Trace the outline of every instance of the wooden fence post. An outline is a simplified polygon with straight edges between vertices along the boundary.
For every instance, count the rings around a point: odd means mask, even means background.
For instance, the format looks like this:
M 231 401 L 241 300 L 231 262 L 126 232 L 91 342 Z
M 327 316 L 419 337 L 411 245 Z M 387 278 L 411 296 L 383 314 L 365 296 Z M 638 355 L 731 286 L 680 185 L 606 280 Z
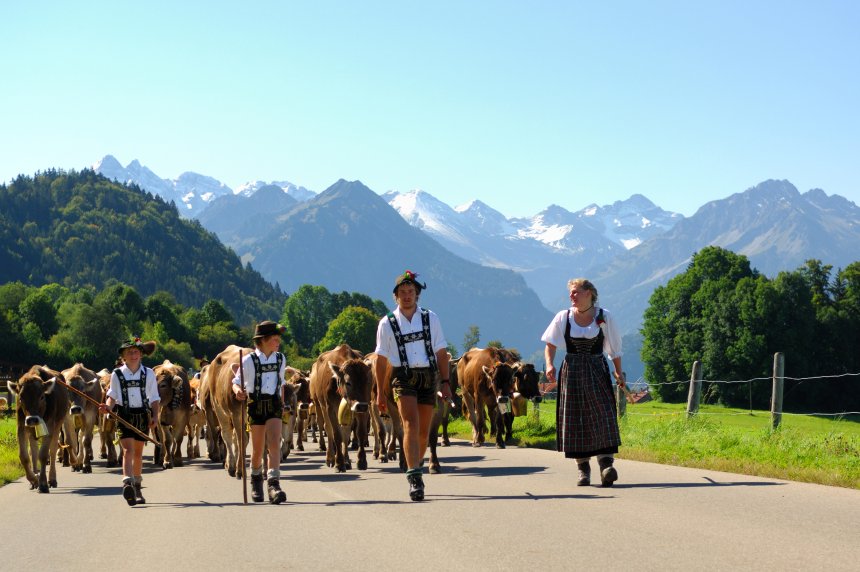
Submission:
M 782 415 L 783 403 L 784 375 L 784 355 L 781 351 L 774 354 L 773 369 L 773 384 L 771 410 L 772 420 L 772 427 L 775 431 L 780 425 Z
M 691 417 L 698 413 L 701 396 L 702 374 L 702 369 L 701 362 L 696 360 L 693 365 L 691 375 L 687 406 L 687 413 L 688 417 Z

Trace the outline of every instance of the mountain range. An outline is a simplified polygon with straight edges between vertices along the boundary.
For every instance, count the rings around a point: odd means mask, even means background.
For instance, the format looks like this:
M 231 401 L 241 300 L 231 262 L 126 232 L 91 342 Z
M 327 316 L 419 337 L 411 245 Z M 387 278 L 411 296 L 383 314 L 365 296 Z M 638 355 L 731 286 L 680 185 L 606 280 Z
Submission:
M 566 280 L 577 275 L 592 278 L 600 292 L 600 304 L 614 311 L 626 334 L 637 333 L 652 290 L 686 269 L 692 254 L 706 245 L 717 245 L 747 256 L 758 270 L 771 277 L 782 270 L 793 270 L 812 257 L 839 268 L 855 260 L 860 249 L 860 210 L 851 200 L 816 189 L 801 194 L 788 180 L 768 180 L 726 198 L 709 202 L 688 218 L 660 208 L 639 193 L 607 205 L 592 204 L 574 213 L 554 204 L 534 216 L 508 218 L 479 200 L 453 208 L 424 191 L 374 193 L 359 183 L 340 181 L 320 195 L 286 182 L 245 184 L 238 193 L 207 177 L 196 175 L 200 181 L 211 181 L 204 192 L 193 195 L 206 203 L 186 210 L 191 213 L 270 280 L 277 281 L 288 291 L 296 280 L 355 290 L 343 280 L 343 270 L 324 257 L 308 254 L 323 246 L 326 252 L 349 251 L 366 260 L 382 255 L 387 243 L 380 238 L 391 228 L 399 229 L 391 238 L 426 245 L 419 235 L 405 233 L 404 222 L 460 259 L 455 264 L 463 273 L 481 272 L 480 267 L 518 273 L 544 306 L 542 315 L 567 306 Z M 293 256 L 302 261 L 302 278 L 288 276 L 287 267 Z M 179 180 L 194 181 L 193 174 L 183 173 L 172 187 L 182 189 Z M 148 172 L 134 160 L 125 171 Z M 133 182 L 161 195 L 142 178 Z M 454 262 L 438 263 L 427 278 Z M 370 281 L 366 293 L 383 298 Z M 356 184 L 364 190 L 345 193 L 345 187 Z M 327 215 L 325 209 L 339 208 L 337 217 Z M 272 254 L 282 248 L 290 257 Z M 356 279 L 365 270 L 354 267 Z M 384 219 L 387 225 L 366 224 Z M 401 264 L 417 265 L 406 257 Z M 375 237 L 364 236 L 372 227 Z M 376 213 L 369 218 L 362 208 Z M 274 222 L 261 223 L 265 215 Z M 396 263 L 390 269 L 402 272 Z

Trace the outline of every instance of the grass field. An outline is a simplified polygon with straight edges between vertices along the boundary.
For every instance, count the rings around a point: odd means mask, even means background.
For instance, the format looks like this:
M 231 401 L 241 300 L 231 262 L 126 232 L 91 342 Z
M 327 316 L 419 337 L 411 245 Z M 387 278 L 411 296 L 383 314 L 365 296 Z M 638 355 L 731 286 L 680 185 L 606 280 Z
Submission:
M 628 407 L 628 415 L 621 420 L 622 443 L 618 458 L 708 469 L 860 489 L 860 418 L 838 419 L 785 415 L 778 431 L 771 431 L 770 412 L 702 406 L 699 416 L 687 420 L 683 404 L 670 404 L 651 402 Z M 544 402 L 536 419 L 531 403 L 528 416 L 514 418 L 514 441 L 521 446 L 555 449 L 555 402 Z M 24 475 L 17 454 L 14 417 L 0 418 L 0 486 Z M 448 427 L 452 435 L 471 440 L 471 428 L 467 420 L 457 417 Z
M 687 420 L 684 404 L 650 402 L 628 407 L 628 413 L 621 421 L 622 444 L 618 458 L 708 469 L 860 489 L 860 418 L 838 419 L 792 415 L 784 415 L 778 431 L 772 431 L 770 412 L 726 408 L 715 406 L 702 406 L 698 416 Z M 516 418 L 514 424 L 514 440 L 521 446 L 555 449 L 555 403 L 546 401 L 541 407 L 537 421 L 533 416 L 533 405 L 529 404 L 529 416 Z M 471 428 L 467 420 L 461 418 L 454 421 L 448 428 L 459 437 L 471 440 Z

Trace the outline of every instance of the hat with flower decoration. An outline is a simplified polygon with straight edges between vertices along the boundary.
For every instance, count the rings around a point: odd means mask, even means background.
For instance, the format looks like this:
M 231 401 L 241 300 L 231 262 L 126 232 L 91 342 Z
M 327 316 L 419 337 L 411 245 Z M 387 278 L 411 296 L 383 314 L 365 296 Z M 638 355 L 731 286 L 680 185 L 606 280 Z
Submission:
M 421 290 L 427 288 L 426 283 L 422 284 L 417 281 L 418 274 L 411 271 L 411 270 L 407 270 L 396 277 L 393 291 L 396 295 L 398 287 L 404 284 L 413 284 L 416 289 L 416 293 L 420 294 Z
M 150 356 L 155 350 L 157 345 L 156 341 L 150 341 L 144 342 L 138 337 L 133 337 L 123 342 L 118 351 L 118 353 L 121 355 L 125 349 L 133 348 L 135 347 L 139 349 L 144 356 Z

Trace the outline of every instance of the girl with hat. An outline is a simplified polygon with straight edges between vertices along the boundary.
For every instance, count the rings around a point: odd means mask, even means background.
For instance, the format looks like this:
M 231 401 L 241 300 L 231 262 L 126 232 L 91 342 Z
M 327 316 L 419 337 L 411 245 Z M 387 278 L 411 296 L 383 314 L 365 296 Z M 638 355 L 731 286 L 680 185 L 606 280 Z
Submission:
M 156 341 L 141 342 L 140 338 L 134 338 L 123 343 L 118 351 L 122 363 L 111 374 L 110 386 L 106 395 L 106 402 L 100 405 L 100 412 L 105 413 L 113 411 L 144 434 L 155 428 L 158 417 L 160 404 L 155 372 L 141 363 L 142 357 L 150 355 L 155 351 Z M 145 439 L 121 424 L 117 429 L 123 454 L 123 481 L 122 496 L 130 506 L 146 503 L 141 491 L 142 485 L 142 455 Z
M 278 504 L 286 501 L 286 494 L 279 486 L 280 442 L 282 432 L 283 396 L 286 366 L 285 356 L 278 351 L 285 327 L 272 321 L 263 321 L 257 325 L 253 339 L 255 350 L 243 357 L 242 363 L 234 365 L 235 374 L 232 389 L 237 399 L 241 401 L 248 400 L 248 415 L 251 438 L 251 467 L 252 501 L 263 502 L 263 479 L 262 468 L 264 443 L 268 451 L 268 469 L 267 479 L 269 503 Z

